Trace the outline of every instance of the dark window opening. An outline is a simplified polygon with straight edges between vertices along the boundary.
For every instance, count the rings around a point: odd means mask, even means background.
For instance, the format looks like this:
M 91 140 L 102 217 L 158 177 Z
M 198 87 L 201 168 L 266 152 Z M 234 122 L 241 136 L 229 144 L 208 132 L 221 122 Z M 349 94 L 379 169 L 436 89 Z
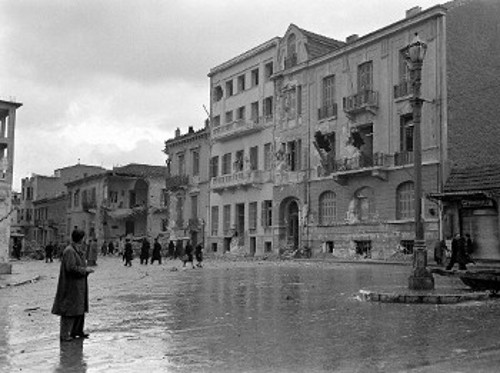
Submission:
M 355 241 L 356 247 L 356 254 L 361 256 L 364 258 L 371 258 L 371 254 L 372 244 L 370 240 L 362 240 L 358 241 Z

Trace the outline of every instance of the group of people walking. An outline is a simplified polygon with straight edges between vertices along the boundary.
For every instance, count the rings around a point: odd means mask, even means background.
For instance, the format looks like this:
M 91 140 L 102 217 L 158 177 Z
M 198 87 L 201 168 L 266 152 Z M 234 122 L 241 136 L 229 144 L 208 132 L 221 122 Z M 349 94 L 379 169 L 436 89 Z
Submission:
M 451 242 L 451 251 L 447 246 L 445 240 L 437 241 L 434 247 L 434 258 L 437 265 L 442 266 L 446 264 L 446 270 L 451 270 L 457 262 L 459 270 L 466 270 L 469 263 L 475 263 L 471 256 L 474 250 L 474 244 L 469 234 L 462 236 L 457 233 Z

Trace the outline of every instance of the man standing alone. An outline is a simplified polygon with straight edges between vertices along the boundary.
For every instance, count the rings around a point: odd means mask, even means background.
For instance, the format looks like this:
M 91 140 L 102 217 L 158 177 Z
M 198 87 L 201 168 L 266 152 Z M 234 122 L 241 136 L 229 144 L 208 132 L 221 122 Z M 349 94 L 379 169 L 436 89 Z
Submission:
M 85 255 L 82 250 L 83 240 L 85 233 L 79 229 L 72 232 L 72 243 L 66 247 L 63 251 L 56 295 L 52 309 L 52 313 L 61 316 L 60 325 L 60 337 L 61 341 L 70 341 L 76 338 L 87 338 L 88 334 L 84 333 L 84 315 L 88 310 L 88 286 L 87 275 L 95 271 L 86 267 Z

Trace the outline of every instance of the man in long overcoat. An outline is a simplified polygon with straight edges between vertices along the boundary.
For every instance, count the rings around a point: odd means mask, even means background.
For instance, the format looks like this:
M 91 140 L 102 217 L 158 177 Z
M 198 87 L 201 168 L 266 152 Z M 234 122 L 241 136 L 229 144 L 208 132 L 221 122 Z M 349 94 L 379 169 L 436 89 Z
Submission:
M 143 263 L 147 265 L 148 263 L 150 252 L 150 244 L 147 238 L 143 238 L 142 242 L 140 258 L 140 264 L 144 264 Z
M 85 233 L 79 229 L 72 232 L 72 243 L 66 247 L 63 251 L 56 295 L 52 309 L 52 313 L 61 316 L 60 325 L 60 337 L 61 341 L 69 341 L 75 338 L 87 338 L 88 334 L 84 333 L 84 316 L 89 307 L 88 302 L 88 285 L 87 276 L 94 270 L 86 267 L 85 255 L 82 250 L 83 240 Z
M 159 243 L 157 238 L 155 238 L 153 246 L 153 250 L 151 260 L 151 264 L 152 264 L 157 260 L 160 265 L 162 261 L 161 254 L 161 250 L 162 248 L 160 243 Z

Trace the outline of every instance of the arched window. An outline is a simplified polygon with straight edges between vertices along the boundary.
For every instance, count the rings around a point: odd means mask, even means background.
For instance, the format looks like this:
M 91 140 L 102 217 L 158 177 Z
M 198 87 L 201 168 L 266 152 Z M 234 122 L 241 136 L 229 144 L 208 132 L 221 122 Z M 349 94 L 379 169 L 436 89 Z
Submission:
M 336 216 L 336 196 L 334 192 L 330 191 L 326 191 L 320 195 L 319 200 L 319 225 L 331 225 L 335 222 Z
M 396 218 L 399 220 L 414 219 L 414 183 L 410 181 L 411 182 L 405 182 L 399 185 L 396 192 Z

